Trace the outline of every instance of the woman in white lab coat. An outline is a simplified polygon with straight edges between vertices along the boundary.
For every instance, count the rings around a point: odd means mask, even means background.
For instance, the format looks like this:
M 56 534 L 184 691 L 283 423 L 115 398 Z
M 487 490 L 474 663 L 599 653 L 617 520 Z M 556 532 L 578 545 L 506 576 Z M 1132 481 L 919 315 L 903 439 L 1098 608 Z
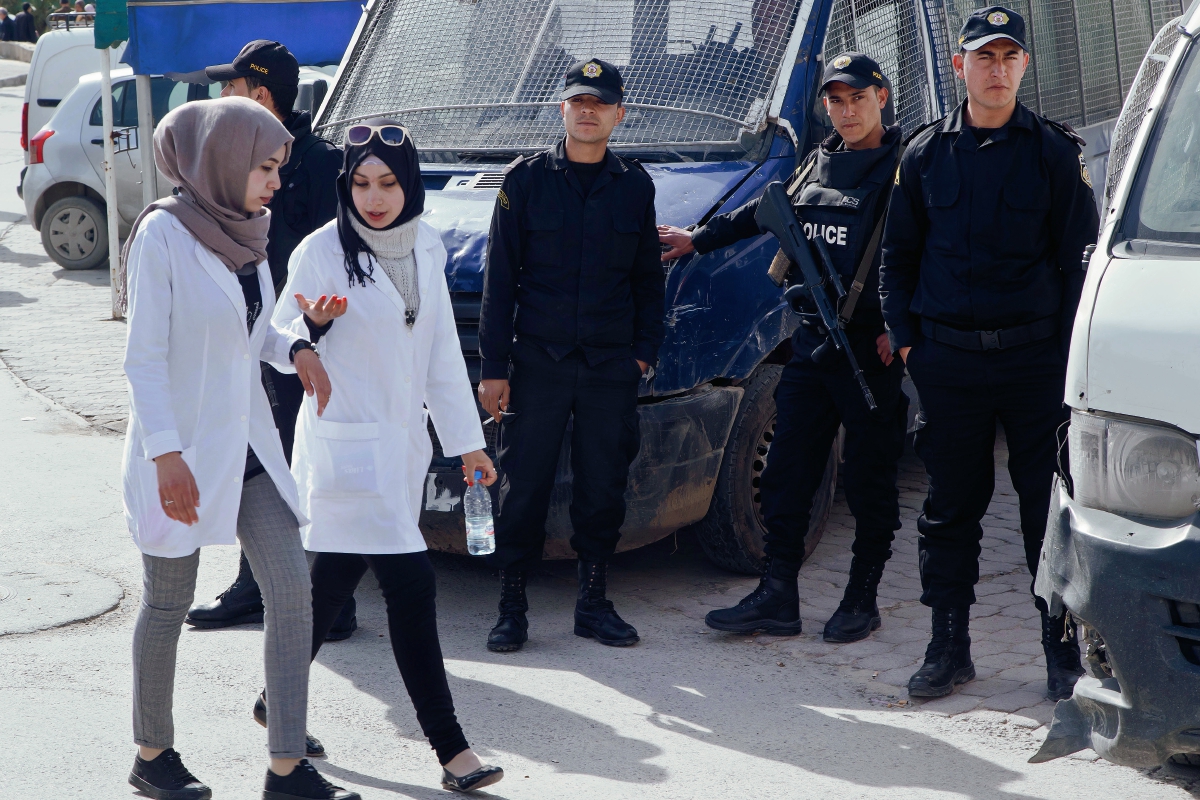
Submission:
M 296 372 L 321 407 L 330 396 L 328 378 L 307 341 L 272 326 L 274 294 L 265 252 L 269 213 L 263 207 L 280 185 L 278 171 L 289 155 L 292 137 L 273 115 L 251 100 L 232 98 L 183 105 L 165 116 L 154 135 L 155 161 L 180 194 L 150 205 L 136 221 L 121 264 L 128 298 L 128 338 L 124 367 L 128 380 L 131 410 L 123 464 L 123 496 L 128 527 L 143 556 L 144 590 L 133 638 L 133 735 L 139 749 L 129 781 L 150 797 L 185 800 L 210 798 L 211 792 L 187 770 L 174 747 L 172 700 L 178 638 L 194 594 L 200 546 L 240 542 L 264 589 L 265 678 L 272 703 L 266 790 L 275 798 L 359 798 L 327 783 L 304 759 L 311 620 L 310 589 L 299 526 L 305 521 L 261 382 L 259 359 Z
M 502 779 L 502 769 L 483 765 L 469 747 L 455 716 L 437 635 L 434 572 L 417 522 L 432 450 L 425 414 L 431 415 L 446 457 L 461 455 L 467 476 L 480 471 L 484 485 L 495 482 L 494 468 L 486 453 L 480 420 L 462 356 L 444 270 L 447 256 L 438 232 L 422 219 L 424 191 L 415 147 L 406 130 L 391 120 L 374 120 L 348 129 L 343 172 L 338 180 L 339 218 L 306 238 L 292 255 L 289 280 L 274 322 L 316 342 L 337 393 L 321 417 L 310 399 L 303 403 L 297 427 L 291 470 L 299 488 L 301 512 L 312 521 L 303 531 L 306 549 L 318 553 L 312 567 L 314 624 L 312 646 L 314 658 L 341 607 L 369 567 L 378 578 L 386 602 L 392 649 L 421 726 L 443 767 L 442 786 L 460 790 L 478 789 Z

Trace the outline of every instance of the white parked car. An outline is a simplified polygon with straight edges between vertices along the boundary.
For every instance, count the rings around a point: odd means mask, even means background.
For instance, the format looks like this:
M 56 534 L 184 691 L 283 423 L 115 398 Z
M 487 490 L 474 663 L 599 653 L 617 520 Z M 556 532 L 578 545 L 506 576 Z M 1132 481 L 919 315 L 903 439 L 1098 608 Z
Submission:
M 46 252 L 61 266 L 68 269 L 91 269 L 107 262 L 108 246 L 103 169 L 103 133 L 100 74 L 85 74 L 59 104 L 50 120 L 28 140 L 28 164 L 18 190 L 25 203 L 28 221 L 40 231 Z M 142 144 L 116 154 L 119 235 L 124 239 L 142 208 L 141 167 L 144 152 L 149 152 L 150 143 L 136 142 L 137 100 L 132 72 L 128 67 L 113 70 L 114 129 L 133 128 L 131 144 Z M 151 78 L 153 114 L 156 123 L 171 109 L 185 102 L 220 96 L 220 84 L 187 83 L 160 76 Z M 308 111 L 324 97 L 330 75 L 314 69 L 301 68 L 301 84 L 295 108 Z M 159 196 L 166 196 L 172 187 L 161 175 L 158 182 Z

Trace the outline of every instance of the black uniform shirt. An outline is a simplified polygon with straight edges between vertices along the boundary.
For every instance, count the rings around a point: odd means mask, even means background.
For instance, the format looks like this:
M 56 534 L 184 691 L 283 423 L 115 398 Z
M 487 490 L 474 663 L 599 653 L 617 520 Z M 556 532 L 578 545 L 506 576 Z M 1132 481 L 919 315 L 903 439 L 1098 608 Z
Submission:
M 294 138 L 290 160 L 280 170 L 281 187 L 268 205 L 271 215 L 267 249 L 269 265 L 277 294 L 281 291 L 288 275 L 288 265 L 292 252 L 304 238 L 334 218 L 337 209 L 336 180 L 341 170 L 343 157 L 340 149 L 312 133 L 310 113 L 292 112 L 283 122 Z
M 883 311 L 893 351 L 916 343 L 920 316 L 962 330 L 999 330 L 1058 316 L 1064 336 L 1069 337 L 1085 274 L 1082 259 L 1083 248 L 1096 241 L 1100 221 L 1077 139 L 1018 104 L 1009 122 L 981 144 L 963 121 L 965 104 L 913 138 L 902 160 L 885 229 L 880 284 Z
M 539 346 L 557 360 L 578 349 L 591 365 L 629 354 L 653 365 L 664 336 L 664 278 L 655 218 L 653 181 L 636 162 L 627 162 L 609 150 L 590 192 L 586 193 L 567 161 L 564 141 L 551 149 L 517 163 L 509 171 L 497 196 L 488 241 L 479 337 L 483 379 L 506 379 L 514 336 Z
M 812 160 L 816 162 L 793 200 L 809 238 L 826 231 L 827 248 L 845 288 L 849 289 L 883 208 L 883 202 L 892 186 L 901 131 L 893 125 L 886 130 L 880 147 L 863 150 L 846 150 L 839 134 L 829 136 L 798 170 L 803 171 Z M 761 233 L 754 217 L 761 198 L 755 198 L 734 211 L 715 216 L 693 233 L 692 241 L 697 253 L 704 254 Z M 854 322 L 882 332 L 878 291 L 879 252 L 877 248 L 854 314 Z

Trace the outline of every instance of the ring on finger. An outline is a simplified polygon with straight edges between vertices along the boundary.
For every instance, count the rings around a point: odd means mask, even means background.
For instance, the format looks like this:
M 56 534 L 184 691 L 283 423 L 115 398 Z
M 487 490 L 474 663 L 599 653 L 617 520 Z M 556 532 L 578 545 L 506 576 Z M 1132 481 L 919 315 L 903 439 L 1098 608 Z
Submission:
M 165 500 L 163 504 L 164 506 L 168 506 L 174 504 L 175 501 L 171 500 Z

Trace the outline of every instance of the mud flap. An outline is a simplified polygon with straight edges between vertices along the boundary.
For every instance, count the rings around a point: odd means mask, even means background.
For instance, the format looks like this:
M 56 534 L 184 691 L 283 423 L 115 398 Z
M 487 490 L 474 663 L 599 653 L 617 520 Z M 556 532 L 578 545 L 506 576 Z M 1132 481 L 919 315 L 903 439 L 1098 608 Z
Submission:
M 1072 754 L 1090 747 L 1091 726 L 1073 699 L 1059 701 L 1056 705 L 1053 721 L 1046 739 L 1037 753 L 1028 759 L 1028 763 L 1041 763 Z

